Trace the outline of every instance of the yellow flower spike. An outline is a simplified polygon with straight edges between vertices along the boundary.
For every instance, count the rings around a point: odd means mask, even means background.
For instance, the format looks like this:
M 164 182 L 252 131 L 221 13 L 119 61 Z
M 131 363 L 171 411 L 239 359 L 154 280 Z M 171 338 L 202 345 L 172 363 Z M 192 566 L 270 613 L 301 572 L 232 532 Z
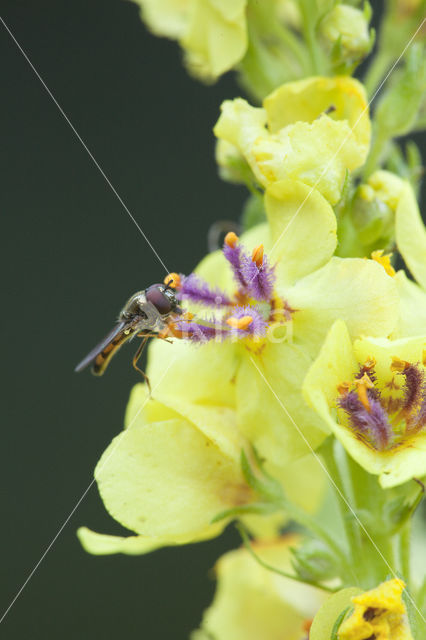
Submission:
M 426 414 L 426 400 L 422 383 L 425 373 L 421 360 L 426 343 L 426 336 L 392 340 L 381 338 L 360 338 L 352 343 L 344 323 L 337 321 L 330 331 L 318 356 L 308 372 L 303 384 L 303 392 L 308 402 L 318 413 L 354 459 L 370 473 L 378 475 L 381 486 L 385 488 L 399 485 L 414 477 L 421 477 L 426 474 L 426 426 L 424 418 Z M 363 384 L 363 379 L 355 376 L 365 373 L 364 362 L 375 360 L 374 369 L 370 370 L 367 384 Z M 339 395 L 338 385 L 347 380 L 353 380 L 350 388 L 343 387 L 344 394 Z M 359 395 L 350 389 L 352 385 L 358 386 Z M 401 376 L 401 382 L 394 380 L 395 376 Z
M 338 631 L 338 640 L 363 640 L 371 638 L 378 640 L 413 640 L 402 595 L 405 585 L 403 581 L 398 579 L 394 579 L 383 583 L 371 590 L 353 597 L 354 611 L 341 625 Z
M 376 250 L 371 253 L 371 259 L 382 265 L 388 275 L 392 277 L 395 276 L 396 272 L 391 263 L 392 254 L 384 254 L 384 250 Z
M 245 547 L 227 553 L 219 559 L 215 568 L 218 582 L 213 603 L 204 613 L 200 631 L 193 634 L 191 638 L 215 637 L 221 640 L 299 640 L 305 636 L 307 625 L 326 598 L 318 589 L 294 582 L 290 579 L 277 575 L 260 566 Z M 299 543 L 299 536 L 288 535 L 267 543 L 252 543 L 253 548 L 263 561 L 281 570 L 292 572 L 290 549 Z
M 233 67 L 244 56 L 247 46 L 246 5 L 248 0 L 134 0 L 141 8 L 142 18 L 156 35 L 165 36 L 179 41 L 184 50 L 187 64 L 190 71 L 208 81 L 216 78 Z

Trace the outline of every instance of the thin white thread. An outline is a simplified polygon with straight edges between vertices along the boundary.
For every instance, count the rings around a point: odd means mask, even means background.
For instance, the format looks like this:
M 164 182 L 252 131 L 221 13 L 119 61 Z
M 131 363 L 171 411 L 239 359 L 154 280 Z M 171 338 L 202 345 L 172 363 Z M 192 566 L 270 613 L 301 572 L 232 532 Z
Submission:
M 425 17 L 406 45 L 403 50 L 390 69 L 367 104 L 358 117 L 356 121 L 324 169 L 288 223 L 281 233 L 269 252 L 271 256 L 275 248 L 298 215 L 300 211 L 319 183 L 322 178 L 326 173 L 331 164 L 334 160 L 343 146 L 347 141 L 357 125 L 387 80 L 394 70 L 396 66 L 402 58 L 416 36 L 426 21 Z
M 140 233 L 147 243 L 167 273 L 170 272 L 156 250 L 130 211 L 105 173 L 84 141 L 55 97 L 37 70 L 20 44 L 9 28 L 4 20 L 0 15 L 0 20 L 8 33 L 29 65 L 60 112 L 91 159 L 116 197 L 135 225 Z
M 1 624 L 33 576 L 69 521 L 95 482 L 95 478 L 94 477 L 67 517 L 50 543 L 14 597 L 0 619 L 0 624 Z M 110 454 L 100 468 L 102 469 L 116 451 L 122 442 L 128 430 L 135 421 L 151 396 L 149 394 L 123 433 L 123 437 L 115 444 Z M 154 388 L 155 390 L 157 388 L 172 365 L 176 360 L 176 355 L 167 367 Z
M 288 411 L 256 363 L 252 356 L 250 356 L 252 363 L 288 417 L 297 431 L 304 441 L 317 461 L 325 472 L 335 489 L 371 543 L 374 548 L 385 564 L 394 578 L 399 578 L 384 556 L 378 547 L 344 495 L 331 476 L 321 459 L 311 446 L 309 442 Z M 405 590 L 407 597 L 426 625 L 426 621 L 407 589 Z

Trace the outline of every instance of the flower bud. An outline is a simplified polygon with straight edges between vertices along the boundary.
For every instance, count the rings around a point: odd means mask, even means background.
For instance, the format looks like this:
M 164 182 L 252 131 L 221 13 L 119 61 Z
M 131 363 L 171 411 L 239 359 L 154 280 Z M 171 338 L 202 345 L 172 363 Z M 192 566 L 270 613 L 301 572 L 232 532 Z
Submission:
M 338 575 L 339 569 L 337 565 L 338 561 L 334 555 L 318 540 L 309 540 L 300 547 L 292 550 L 293 558 L 293 566 L 297 573 L 302 579 L 310 581 L 317 582 L 330 579 Z
M 368 25 L 368 13 L 347 5 L 339 4 L 332 9 L 324 18 L 321 24 L 321 31 L 322 35 L 331 48 L 339 44 L 341 48 L 341 56 L 347 60 L 356 60 L 363 57 L 370 51 L 371 45 L 371 40 Z

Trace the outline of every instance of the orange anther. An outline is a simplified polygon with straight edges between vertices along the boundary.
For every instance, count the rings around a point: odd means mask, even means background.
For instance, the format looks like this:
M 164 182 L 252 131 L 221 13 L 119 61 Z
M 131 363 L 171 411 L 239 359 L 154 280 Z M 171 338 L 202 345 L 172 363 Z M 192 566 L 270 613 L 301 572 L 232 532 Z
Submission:
M 374 357 L 372 356 L 368 356 L 363 366 L 364 369 L 369 370 L 373 369 L 376 365 L 376 361 Z
M 391 371 L 394 371 L 400 373 L 404 372 L 410 365 L 411 364 L 407 361 L 400 359 L 399 357 L 393 356 L 392 359 L 392 363 L 390 367 Z
M 224 241 L 226 245 L 232 248 L 234 248 L 236 245 L 238 241 L 238 237 L 235 233 L 231 231 L 226 234 Z
M 174 273 L 173 272 L 169 274 L 164 278 L 164 284 L 169 285 L 176 289 L 180 288 L 181 284 L 181 279 L 179 275 L 180 274 Z
M 368 389 L 374 388 L 374 384 L 366 373 L 359 379 L 355 380 L 355 384 L 356 386 L 359 399 L 366 410 L 370 413 L 371 409 L 370 404 L 367 392 L 367 388 Z
M 248 328 L 253 321 L 253 318 L 250 316 L 244 316 L 240 318 L 237 318 L 231 317 L 226 320 L 226 323 L 233 328 L 245 330 Z
M 262 266 L 263 262 L 264 248 L 263 244 L 259 245 L 253 249 L 252 256 L 252 261 L 256 263 L 256 264 L 259 268 Z
M 181 317 L 182 320 L 185 321 L 191 321 L 195 316 L 193 313 L 189 312 L 185 312 Z
M 338 393 L 341 395 L 345 395 L 349 391 L 351 384 L 350 386 L 350 382 L 346 381 L 343 382 L 338 384 L 337 387 Z

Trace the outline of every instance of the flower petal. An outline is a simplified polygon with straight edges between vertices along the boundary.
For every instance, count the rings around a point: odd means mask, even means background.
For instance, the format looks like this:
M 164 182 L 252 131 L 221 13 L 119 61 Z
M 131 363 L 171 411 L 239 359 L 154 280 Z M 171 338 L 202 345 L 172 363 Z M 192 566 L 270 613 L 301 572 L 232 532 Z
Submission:
M 260 176 L 261 183 L 265 186 L 279 180 L 288 178 L 300 181 L 317 190 L 333 205 L 339 200 L 348 169 L 352 171 L 362 164 L 363 158 L 360 153 L 359 145 L 354 136 L 347 121 L 337 121 L 325 114 L 312 122 L 299 122 L 289 125 L 273 135 L 258 138 L 254 141 L 252 151 Z
M 141 8 L 142 18 L 154 34 L 171 38 L 176 39 L 182 36 L 187 27 L 191 0 L 134 0 Z
M 340 614 L 352 604 L 351 598 L 363 592 L 359 587 L 348 587 L 330 596 L 322 606 L 314 617 L 310 631 L 309 640 L 330 640 L 336 621 Z
M 402 445 L 386 451 L 378 451 L 362 440 L 352 430 L 338 422 L 333 411 L 338 396 L 337 385 L 351 379 L 358 368 L 357 364 L 373 357 L 376 361 L 375 370 L 380 381 L 384 383 L 390 378 L 389 367 L 393 356 L 416 362 L 421 361 L 426 338 L 412 338 L 393 341 L 382 339 L 367 338 L 356 341 L 353 349 L 346 326 L 339 321 L 334 324 L 327 337 L 318 357 L 310 369 L 303 383 L 303 392 L 308 402 L 321 416 L 351 456 L 368 472 L 379 476 L 381 487 L 386 488 L 399 485 L 414 477 L 423 477 L 426 473 L 426 432 L 419 433 L 415 438 L 411 438 L 407 446 Z
M 241 361 L 236 380 L 238 423 L 240 431 L 257 449 L 261 457 L 278 468 L 290 460 L 305 455 L 320 444 L 326 436 L 326 429 L 321 420 L 306 404 L 300 393 L 302 381 L 311 361 L 309 355 L 297 346 L 286 343 L 275 344 L 268 342 L 259 356 L 245 357 Z
M 357 369 L 357 362 L 354 355 L 349 333 L 345 323 L 341 320 L 337 320 L 330 330 L 317 358 L 310 368 L 303 382 L 302 390 L 308 404 L 315 409 L 333 431 L 337 425 L 330 412 L 330 407 L 335 406 L 338 385 L 347 380 L 351 380 Z
M 407 184 L 401 195 L 396 211 L 395 224 L 396 241 L 398 249 L 402 255 L 409 269 L 419 284 L 426 290 L 426 230 L 422 220 L 415 195 L 410 185 Z
M 141 424 L 127 429 L 114 439 L 101 458 L 95 470 L 95 475 L 101 496 L 109 513 L 127 528 L 148 537 L 165 536 L 171 538 L 185 536 L 193 539 L 198 532 L 208 530 L 209 524 L 217 513 L 250 500 L 251 494 L 242 476 L 239 463 L 232 459 L 188 421 L 181 417 L 160 422 Z M 225 523 L 221 521 L 220 526 L 212 525 L 212 534 L 221 530 Z
M 257 640 L 261 639 L 276 640 L 299 640 L 303 631 L 305 622 L 311 619 L 326 597 L 317 589 L 301 584 L 267 571 L 254 560 L 246 549 L 240 549 L 228 553 L 221 557 L 216 566 L 218 583 L 214 600 L 203 616 L 202 628 L 206 633 L 206 637 L 214 637 L 223 640 Z M 282 570 L 291 571 L 291 555 L 290 548 L 298 543 L 298 536 L 289 535 L 267 544 L 252 545 L 264 561 Z
M 336 230 L 336 219 L 332 208 L 319 192 L 310 188 L 304 184 L 295 180 L 282 180 L 268 187 L 265 197 L 265 205 L 272 238 L 272 248 L 269 256 L 272 264 L 278 260 L 277 272 L 280 283 L 287 284 L 291 283 L 323 266 L 333 255 L 337 243 Z
M 387 275 L 383 267 L 372 260 L 353 258 L 340 258 L 334 257 L 325 266 L 302 279 L 286 292 L 286 298 L 291 307 L 297 310 L 293 315 L 294 335 L 302 337 L 315 356 L 332 323 L 339 318 L 345 321 L 352 337 L 357 337 L 361 335 L 389 336 L 398 324 L 399 301 L 396 286 L 393 278 Z
M 248 0 L 200 0 L 191 3 L 188 28 L 181 42 L 187 53 L 187 60 L 191 70 L 196 74 L 207 79 L 214 79 L 231 68 L 243 58 L 247 47 L 246 5 Z
M 400 299 L 400 316 L 398 328 L 395 337 L 401 337 L 418 335 L 424 332 L 426 325 L 426 290 L 422 289 L 416 284 L 408 279 L 404 271 L 399 270 L 394 279 L 397 287 Z
M 156 537 L 138 536 L 130 536 L 126 537 L 96 533 L 86 527 L 80 527 L 76 533 L 84 549 L 89 553 L 96 555 L 107 555 L 117 553 L 121 553 L 129 555 L 138 555 L 148 553 L 162 547 L 172 546 L 196 542 L 213 537 L 220 532 L 211 527 L 204 532 L 201 531 L 191 536 L 160 536 Z
M 339 77 L 312 77 L 283 85 L 277 89 L 264 100 L 264 107 L 267 113 L 269 127 L 273 134 L 289 124 L 301 121 L 312 122 L 332 106 L 335 108 L 331 116 L 337 120 L 347 120 L 359 147 L 359 165 L 365 161 L 370 145 L 371 128 L 366 94 L 364 88 L 360 82 L 347 76 Z

